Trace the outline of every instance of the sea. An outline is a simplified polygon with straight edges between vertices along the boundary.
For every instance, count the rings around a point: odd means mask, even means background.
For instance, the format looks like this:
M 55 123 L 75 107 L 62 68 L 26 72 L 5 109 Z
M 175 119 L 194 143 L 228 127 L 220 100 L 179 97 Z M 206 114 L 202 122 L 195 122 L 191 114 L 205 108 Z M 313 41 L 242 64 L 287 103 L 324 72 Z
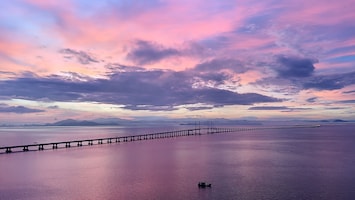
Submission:
M 304 127 L 281 129 L 261 129 L 224 133 L 116 143 L 97 145 L 24 152 L 0 153 L 0 200 L 28 199 L 33 200 L 60 200 L 64 199 L 87 200 L 93 199 L 122 200 L 138 199 L 147 200 L 190 200 L 211 199 L 222 200 L 226 199 L 237 200 L 275 200 L 310 200 L 314 199 L 329 200 L 355 200 L 355 123 L 325 124 L 316 128 Z M 0 127 L 0 147 L 8 146 L 105 137 L 111 137 L 169 131 L 189 128 L 177 125 L 168 127 L 153 126 L 147 127 L 102 126 L 88 127 Z M 198 188 L 198 182 L 208 182 L 212 187 Z

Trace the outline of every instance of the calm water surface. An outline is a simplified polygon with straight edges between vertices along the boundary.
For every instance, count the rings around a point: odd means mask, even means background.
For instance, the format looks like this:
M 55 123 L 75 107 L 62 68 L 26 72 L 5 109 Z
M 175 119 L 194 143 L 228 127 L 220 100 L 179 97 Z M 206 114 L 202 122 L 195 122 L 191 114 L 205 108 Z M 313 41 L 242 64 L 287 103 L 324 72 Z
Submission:
M 198 136 L 131 142 L 127 143 L 98 145 L 87 147 L 6 154 L 0 154 L 0 199 L 113 199 L 298 199 L 355 199 L 355 124 L 327 125 L 315 128 L 262 130 Z M 37 128 L 22 128 L 0 129 L 0 146 L 38 142 L 55 141 L 101 136 L 126 135 L 152 130 L 134 128 L 112 127 L 63 127 Z M 200 180 L 212 183 L 212 188 L 198 189 L 197 184 Z M 155 128 L 159 131 L 174 128 Z

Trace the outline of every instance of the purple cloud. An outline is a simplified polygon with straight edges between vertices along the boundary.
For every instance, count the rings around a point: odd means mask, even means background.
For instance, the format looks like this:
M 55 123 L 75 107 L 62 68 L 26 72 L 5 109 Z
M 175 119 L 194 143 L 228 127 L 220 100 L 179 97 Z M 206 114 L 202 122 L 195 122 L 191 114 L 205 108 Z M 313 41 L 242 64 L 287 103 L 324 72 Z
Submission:
M 311 77 L 305 80 L 303 84 L 303 88 L 306 89 L 330 90 L 334 90 L 343 88 L 349 85 L 355 84 L 355 72 L 351 72 L 349 73 L 336 74 L 326 75 L 320 75 Z
M 106 80 L 101 78 L 82 81 L 75 79 L 69 80 L 59 76 L 20 78 L 0 81 L 0 87 L 5 89 L 0 91 L 0 96 L 14 98 L 49 101 L 85 101 L 107 103 L 125 105 L 125 109 L 140 110 L 172 110 L 174 106 L 202 103 L 208 105 L 218 106 L 229 105 L 250 105 L 255 103 L 270 102 L 279 102 L 280 100 L 275 98 L 262 95 L 255 93 L 249 93 L 241 94 L 223 89 L 213 88 L 205 86 L 198 87 L 194 87 L 194 81 L 198 74 L 192 74 L 188 72 L 179 72 L 159 70 L 153 71 L 140 71 L 112 72 Z M 212 81 L 210 76 L 202 76 L 198 78 L 206 82 Z
M 46 107 L 49 109 L 59 109 L 59 106 L 55 105 L 53 106 Z
M 313 98 L 308 98 L 306 101 L 310 103 L 312 103 L 317 102 L 315 101 L 319 98 L 315 97 L 311 97 Z
M 157 62 L 165 58 L 178 55 L 180 54 L 178 50 L 176 49 L 163 47 L 163 46 L 152 42 L 144 41 L 140 40 L 135 42 L 135 47 L 127 54 L 127 58 L 140 65 L 149 64 Z
M 77 59 L 77 61 L 80 63 L 84 65 L 90 64 L 93 63 L 97 63 L 98 61 L 90 55 L 87 53 L 83 51 L 77 51 L 67 48 L 63 49 L 62 48 L 59 52 L 66 55 L 69 55 L 69 57 L 65 57 L 70 59 L 72 55 L 73 56 Z
M 278 106 L 257 106 L 255 107 L 251 107 L 247 110 L 260 110 L 258 111 L 263 110 L 278 110 L 282 112 L 291 112 L 307 110 L 311 110 L 311 108 L 300 108 L 294 107 Z
M 190 107 L 186 107 L 187 110 L 192 111 L 205 110 L 209 110 L 215 108 L 224 107 L 222 106 L 215 105 L 213 106 L 198 106 Z
M 146 105 L 127 105 L 121 108 L 124 108 L 122 109 L 133 110 L 142 110 L 159 111 L 171 111 L 176 110 L 178 109 L 172 106 L 162 106 Z
M 246 68 L 244 64 L 240 61 L 235 59 L 227 58 L 223 59 L 221 58 L 219 59 L 215 59 L 196 65 L 195 70 L 202 71 L 219 71 L 225 69 L 231 70 L 238 73 L 243 73 L 249 70 Z
M 291 109 L 285 106 L 257 106 L 255 107 L 251 107 L 247 110 L 288 110 Z
M 278 56 L 276 64 L 274 62 L 274 70 L 278 73 L 278 77 L 268 77 L 257 81 L 252 84 L 265 87 L 274 86 L 280 86 L 284 85 L 287 86 L 287 94 L 296 93 L 302 90 L 310 89 L 323 90 L 334 90 L 341 89 L 347 86 L 355 84 L 355 71 L 348 72 L 342 73 L 337 73 L 321 75 L 314 74 L 315 68 L 313 64 L 317 61 L 315 59 L 307 58 L 299 58 L 291 56 Z M 272 63 L 263 63 L 263 65 L 272 65 Z M 352 91 L 344 92 L 345 93 L 352 93 Z M 310 99 L 311 101 L 316 99 Z
M 0 76 L 1 74 L 6 75 L 12 76 L 16 75 L 16 73 L 7 71 L 0 71 Z
M 355 99 L 353 100 L 348 100 L 338 101 L 338 103 L 352 104 L 355 104 Z
M 352 91 L 346 91 L 342 93 L 346 94 L 355 93 L 355 90 L 350 90 Z
M 330 107 L 326 109 L 333 110 L 339 110 L 346 109 L 349 107 Z M 354 103 L 355 103 L 355 102 L 354 101 Z
M 117 63 L 110 63 L 105 66 L 109 71 L 110 69 L 110 72 L 129 72 L 140 71 L 144 71 L 145 69 L 141 67 L 134 66 L 130 66 L 124 65 Z
M 277 61 L 280 66 L 279 68 L 276 68 L 276 72 L 277 71 L 279 76 L 283 78 L 292 78 L 297 77 L 295 78 L 307 77 L 311 76 L 313 73 L 315 68 L 314 65 L 317 61 L 313 59 L 307 58 L 303 58 L 293 57 L 281 55 L 282 56 L 278 56 Z

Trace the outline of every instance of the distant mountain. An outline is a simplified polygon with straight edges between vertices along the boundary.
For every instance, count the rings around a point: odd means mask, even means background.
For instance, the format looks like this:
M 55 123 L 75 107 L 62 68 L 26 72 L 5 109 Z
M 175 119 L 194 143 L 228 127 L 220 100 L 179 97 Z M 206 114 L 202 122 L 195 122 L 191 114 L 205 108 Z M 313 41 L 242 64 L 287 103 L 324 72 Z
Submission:
M 333 122 L 347 122 L 347 121 L 340 119 L 337 119 L 333 120 Z
M 92 121 L 99 124 L 104 125 L 120 125 L 134 122 L 131 120 L 129 120 L 117 118 L 98 118 L 96 119 L 90 120 Z
M 262 123 L 257 121 L 239 120 L 232 120 L 220 118 L 218 119 L 208 119 L 210 120 L 203 119 L 199 120 L 186 118 L 184 119 L 158 119 L 160 120 L 152 119 L 137 119 L 129 120 L 117 118 L 97 118 L 99 119 L 87 120 L 80 120 L 68 119 L 59 121 L 52 123 L 44 124 L 47 126 L 107 126 L 130 125 L 164 125 L 196 125 L 200 124 L 202 126 L 230 125 L 261 125 Z
M 323 119 L 321 120 L 309 120 L 309 122 L 315 122 L 330 123 L 340 123 L 351 122 L 355 122 L 355 120 L 351 120 L 335 119 Z
M 219 125 L 260 125 L 264 124 L 260 121 L 252 120 L 245 120 L 227 119 L 221 118 L 219 119 L 213 119 L 215 120 L 211 122 L 214 123 L 215 123 Z
M 341 119 L 329 119 L 327 120 L 321 120 L 318 122 L 331 123 L 333 122 L 334 123 L 347 122 L 349 122 Z
M 176 118 L 154 117 L 139 117 L 132 119 L 110 118 L 100 118 L 88 120 L 81 120 L 67 119 L 59 121 L 53 123 L 41 124 L 0 124 L 0 127 L 27 126 L 173 126 L 180 125 L 208 127 L 221 126 L 237 125 L 246 126 L 278 124 L 293 123 L 354 123 L 355 120 L 332 119 L 304 120 L 300 119 L 280 120 L 268 120 L 246 119 L 235 119 L 215 118 L 211 119 L 203 118 Z
M 97 126 L 102 124 L 100 124 L 92 121 L 88 121 L 86 120 L 80 121 L 71 119 L 67 119 L 65 120 L 59 121 L 54 123 L 46 124 L 48 126 Z

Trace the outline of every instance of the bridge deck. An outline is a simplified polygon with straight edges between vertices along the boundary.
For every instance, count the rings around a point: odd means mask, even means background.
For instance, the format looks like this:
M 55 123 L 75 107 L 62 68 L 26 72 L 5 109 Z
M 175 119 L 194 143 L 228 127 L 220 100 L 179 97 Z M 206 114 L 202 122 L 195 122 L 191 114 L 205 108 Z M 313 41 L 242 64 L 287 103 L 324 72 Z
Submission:
M 231 132 L 244 131 L 256 130 L 265 129 L 272 129 L 295 128 L 307 128 L 320 127 L 317 125 L 310 125 L 308 126 L 304 126 L 272 127 L 268 127 L 230 128 L 199 128 L 179 130 L 163 132 L 153 133 L 147 134 L 133 135 L 101 138 L 78 140 L 62 141 L 58 142 L 40 143 L 36 144 L 20 145 L 0 147 L 0 154 L 6 153 L 19 152 L 25 152 L 39 150 L 39 151 L 51 149 L 65 148 L 87 146 L 113 143 L 128 142 L 136 141 L 141 140 L 149 140 L 156 139 L 177 137 L 199 135 Z

